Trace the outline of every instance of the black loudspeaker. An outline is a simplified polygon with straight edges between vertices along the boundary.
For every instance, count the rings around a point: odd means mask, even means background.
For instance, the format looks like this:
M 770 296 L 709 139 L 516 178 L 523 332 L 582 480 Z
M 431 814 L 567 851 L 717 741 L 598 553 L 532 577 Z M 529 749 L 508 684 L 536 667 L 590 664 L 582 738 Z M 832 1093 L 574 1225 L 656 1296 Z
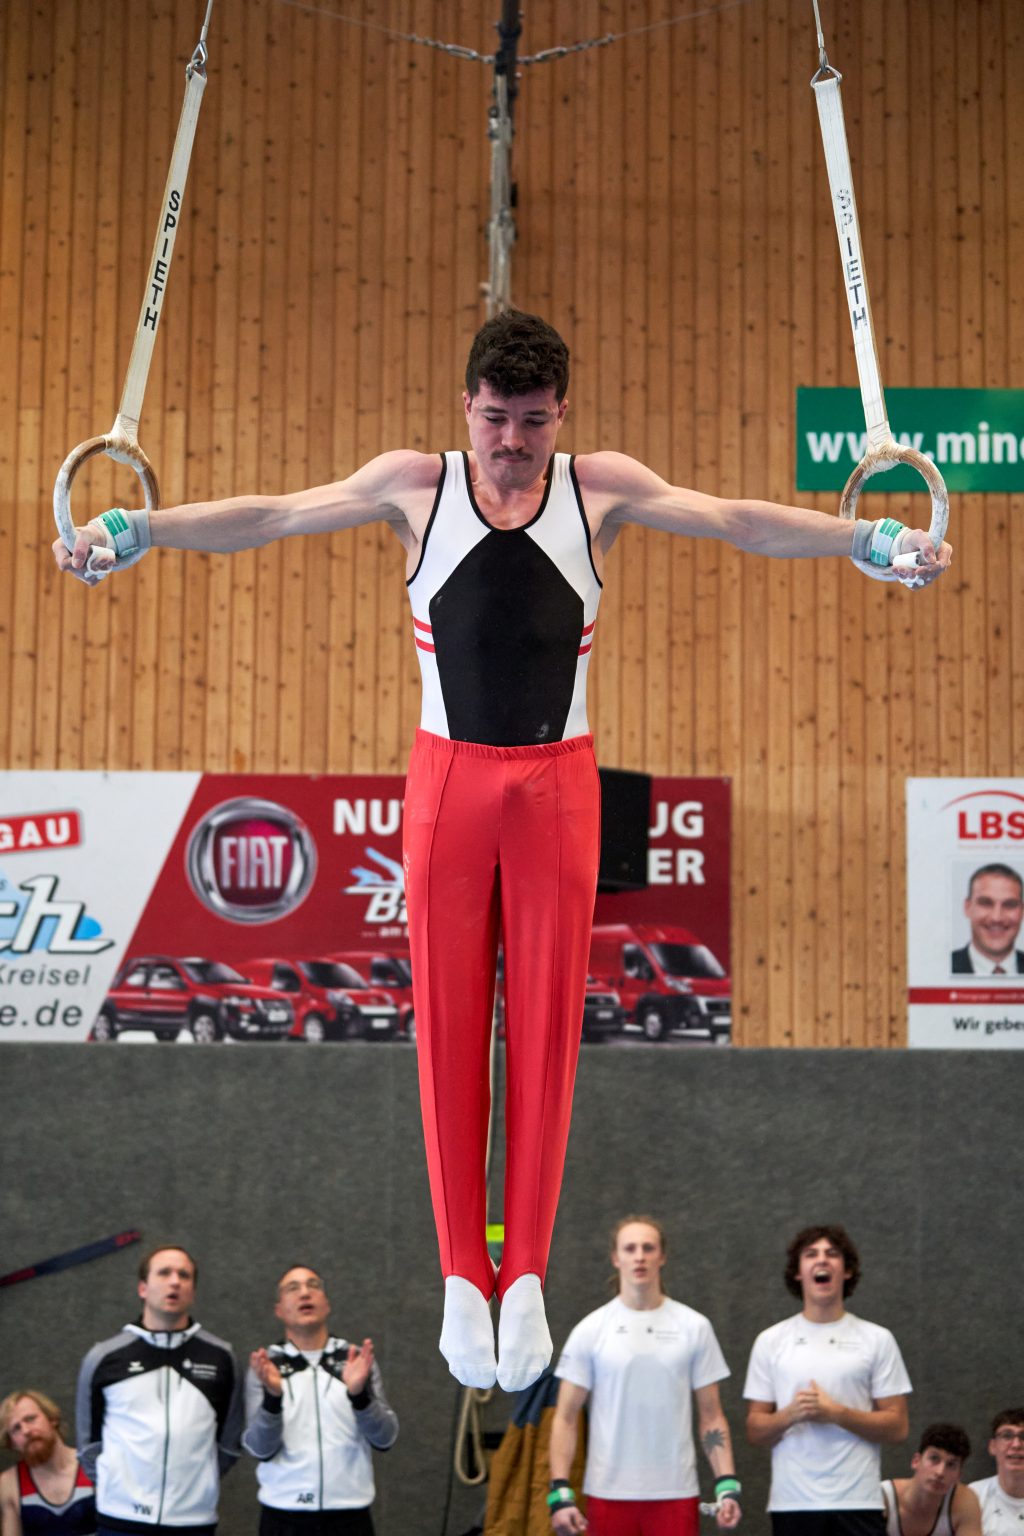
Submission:
M 599 770 L 602 791 L 601 846 L 598 882 L 598 891 L 615 892 L 641 889 L 647 886 L 648 849 L 651 808 L 651 776 L 643 773 L 603 768 Z

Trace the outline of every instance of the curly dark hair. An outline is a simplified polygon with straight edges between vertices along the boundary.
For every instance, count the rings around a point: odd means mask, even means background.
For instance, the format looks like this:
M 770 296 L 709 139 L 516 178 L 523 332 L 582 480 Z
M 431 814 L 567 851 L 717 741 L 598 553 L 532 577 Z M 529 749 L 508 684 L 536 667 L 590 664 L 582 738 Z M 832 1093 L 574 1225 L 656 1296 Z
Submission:
M 852 1295 L 860 1278 L 860 1264 L 858 1251 L 843 1226 L 837 1225 L 812 1225 L 801 1230 L 788 1246 L 784 1282 L 791 1294 L 801 1300 L 803 1294 L 798 1275 L 800 1259 L 805 1249 L 821 1238 L 825 1238 L 841 1252 L 845 1266 L 850 1273 L 844 1284 L 843 1295 L 845 1299 Z
M 538 389 L 553 389 L 560 403 L 566 396 L 569 377 L 569 350 L 555 329 L 538 316 L 514 310 L 506 310 L 487 321 L 474 337 L 467 363 L 465 380 L 467 393 L 473 398 L 478 393 L 481 381 L 486 381 L 497 394 L 505 398 L 526 394 Z
M 946 1423 L 936 1423 L 928 1426 L 923 1432 L 918 1445 L 918 1454 L 922 1454 L 931 1446 L 964 1462 L 970 1457 L 971 1447 L 967 1433 L 959 1426 Z

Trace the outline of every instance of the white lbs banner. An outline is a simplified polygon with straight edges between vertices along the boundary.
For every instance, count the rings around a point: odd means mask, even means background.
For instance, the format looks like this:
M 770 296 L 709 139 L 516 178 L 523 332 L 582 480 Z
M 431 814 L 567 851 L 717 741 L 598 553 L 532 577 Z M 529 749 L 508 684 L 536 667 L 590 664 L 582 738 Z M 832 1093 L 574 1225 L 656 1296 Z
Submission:
M 1024 835 L 1024 779 L 915 778 L 907 780 L 908 1042 L 911 1047 L 952 1048 L 1024 1048 Z

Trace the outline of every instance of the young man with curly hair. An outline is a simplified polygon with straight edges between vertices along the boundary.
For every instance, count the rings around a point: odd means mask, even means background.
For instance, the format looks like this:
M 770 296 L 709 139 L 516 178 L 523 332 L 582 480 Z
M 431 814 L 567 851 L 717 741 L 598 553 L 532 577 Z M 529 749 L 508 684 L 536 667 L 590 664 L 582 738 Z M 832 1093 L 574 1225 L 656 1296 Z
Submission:
M 804 1228 L 789 1245 L 784 1276 L 786 1287 L 803 1302 L 801 1312 L 760 1333 L 752 1349 L 744 1392 L 749 1402 L 746 1434 L 751 1444 L 772 1449 L 772 1474 L 769 1501 L 773 1536 L 886 1536 L 880 1472 L 880 1445 L 904 1441 L 908 1435 L 907 1395 L 912 1388 L 896 1342 L 889 1331 L 845 1310 L 845 1301 L 854 1291 L 861 1271 L 857 1251 L 843 1226 L 819 1225 Z

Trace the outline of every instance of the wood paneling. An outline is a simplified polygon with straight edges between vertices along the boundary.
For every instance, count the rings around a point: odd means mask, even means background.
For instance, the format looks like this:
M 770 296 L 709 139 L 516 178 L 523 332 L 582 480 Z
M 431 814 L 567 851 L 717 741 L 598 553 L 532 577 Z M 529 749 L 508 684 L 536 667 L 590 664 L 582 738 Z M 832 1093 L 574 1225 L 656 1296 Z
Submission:
M 131 345 L 152 231 L 201 10 L 200 0 L 64 0 L 55 7 L 10 0 L 2 10 L 0 234 L 0 762 L 7 766 L 400 771 L 418 709 L 398 544 L 378 527 L 226 557 L 162 553 L 92 593 L 56 579 L 48 559 L 51 484 L 66 449 L 112 422 Z M 388 445 L 437 449 L 462 443 L 459 383 L 486 272 L 488 68 L 390 35 L 408 31 L 489 51 L 497 5 L 431 0 L 216 0 L 209 83 L 140 436 L 158 467 L 165 502 L 331 481 Z M 908 774 L 1012 774 L 1024 760 L 1024 559 L 1010 533 L 1021 498 L 954 498 L 955 570 L 936 590 L 912 596 L 864 581 L 846 562 L 770 562 L 633 528 L 613 556 L 592 677 L 592 714 L 602 761 L 629 768 L 731 775 L 735 799 L 734 875 L 736 1036 L 742 1044 L 895 1045 L 904 1042 L 903 781 Z M 809 78 L 816 61 L 809 5 L 753 0 L 664 26 L 685 9 L 671 0 L 524 0 L 523 52 L 625 31 L 615 44 L 524 69 L 518 107 L 515 302 L 548 315 L 572 344 L 575 366 L 565 447 L 622 447 L 671 478 L 715 493 L 794 499 L 795 385 L 856 382 Z M 1017 0 L 860 0 L 825 8 L 831 55 L 845 77 L 844 93 L 884 374 L 889 385 L 1020 385 L 1024 350 L 1024 19 Z M 77 517 L 135 493 L 130 472 L 95 460 L 75 488 Z M 895 515 L 924 518 L 922 502 L 888 498 Z

